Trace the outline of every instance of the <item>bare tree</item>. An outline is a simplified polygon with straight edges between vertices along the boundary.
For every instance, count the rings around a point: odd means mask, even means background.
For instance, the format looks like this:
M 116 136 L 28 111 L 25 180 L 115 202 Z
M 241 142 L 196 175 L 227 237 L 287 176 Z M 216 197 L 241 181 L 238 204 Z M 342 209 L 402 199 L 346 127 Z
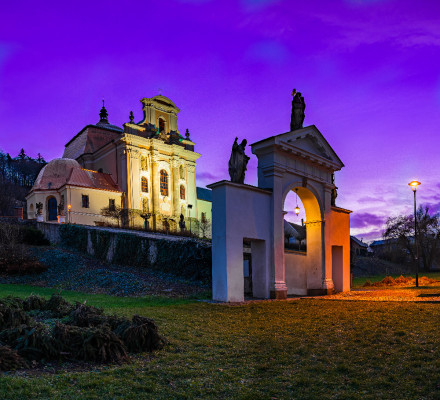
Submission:
M 205 213 L 202 213 L 201 219 L 199 223 L 199 228 L 202 234 L 203 238 L 207 238 L 207 234 L 209 234 L 211 230 L 211 223 L 209 219 L 207 219 Z
M 434 263 L 440 257 L 440 214 L 438 213 L 431 215 L 428 207 L 420 206 L 416 212 L 419 255 L 422 262 L 423 270 L 430 271 Z M 415 262 L 416 252 L 415 246 L 414 215 L 402 215 L 392 218 L 388 218 L 383 236 L 392 243 L 389 250 L 391 252 L 404 252 L 408 254 L 414 263 Z
M 120 207 L 115 205 L 114 207 L 105 207 L 101 209 L 101 215 L 111 219 L 116 220 L 117 225 L 120 226 L 120 222 L 122 215 L 122 210 L 124 210 Z

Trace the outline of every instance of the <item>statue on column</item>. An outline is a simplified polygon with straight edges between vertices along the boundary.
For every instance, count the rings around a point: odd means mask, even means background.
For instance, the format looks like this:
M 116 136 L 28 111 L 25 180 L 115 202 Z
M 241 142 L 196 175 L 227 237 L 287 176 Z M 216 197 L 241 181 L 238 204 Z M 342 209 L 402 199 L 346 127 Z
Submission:
M 247 164 L 250 158 L 244 153 L 247 142 L 246 138 L 238 145 L 238 138 L 236 137 L 232 147 L 232 150 L 229 162 L 229 173 L 231 181 L 232 182 L 244 184 L 245 172 L 247 168 Z
M 336 206 L 337 191 L 338 187 L 335 184 L 335 176 L 333 172 L 331 178 L 332 179 L 332 183 L 334 186 L 332 190 L 331 191 L 331 206 Z
M 290 128 L 291 131 L 303 128 L 303 124 L 305 116 L 305 109 L 306 107 L 304 99 L 300 92 L 297 92 L 296 89 L 293 89 L 292 94 L 293 98 L 292 103 L 292 108 Z
M 182 214 L 180 214 L 179 226 L 182 233 L 185 231 L 186 227 L 185 221 L 184 219 L 184 215 Z

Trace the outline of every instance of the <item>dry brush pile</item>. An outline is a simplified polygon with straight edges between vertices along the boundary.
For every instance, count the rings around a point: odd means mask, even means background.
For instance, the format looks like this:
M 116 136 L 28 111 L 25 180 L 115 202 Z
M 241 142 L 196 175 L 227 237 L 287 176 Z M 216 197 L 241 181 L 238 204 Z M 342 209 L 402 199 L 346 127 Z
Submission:
M 105 315 L 101 309 L 79 303 L 74 304 L 67 302 L 62 296 L 54 295 L 48 300 L 39 296 L 33 295 L 25 299 L 9 297 L 0 300 L 0 371 L 7 371 L 36 366 L 42 363 L 55 360 L 78 361 L 88 361 L 105 363 L 129 361 L 129 353 L 151 352 L 162 348 L 166 340 L 158 334 L 158 329 L 154 321 L 145 317 L 135 315 L 131 320 L 113 315 Z
M 396 286 L 415 286 L 416 282 L 415 278 L 411 277 L 405 277 L 401 275 L 400 277 L 394 279 L 393 277 L 389 276 L 386 277 L 380 281 L 372 283 L 368 280 L 364 283 L 363 287 L 373 287 Z M 419 277 L 419 284 L 423 286 L 429 285 L 434 283 L 438 283 L 437 279 L 432 279 L 425 276 Z

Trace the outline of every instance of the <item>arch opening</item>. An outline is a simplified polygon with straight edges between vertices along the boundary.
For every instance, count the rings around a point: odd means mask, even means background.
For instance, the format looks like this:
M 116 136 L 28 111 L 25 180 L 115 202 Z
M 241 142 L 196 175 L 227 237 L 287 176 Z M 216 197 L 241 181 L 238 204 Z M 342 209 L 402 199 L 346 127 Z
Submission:
M 57 216 L 58 212 L 57 207 L 57 201 L 55 197 L 51 196 L 52 197 L 48 197 L 47 202 L 47 219 L 48 221 L 52 221 L 57 220 Z
M 286 246 L 286 237 L 284 237 L 285 248 L 284 249 L 284 263 L 285 279 L 288 295 L 307 295 L 309 283 L 314 268 L 321 262 L 323 241 L 322 228 L 322 212 L 318 198 L 311 189 L 296 185 L 292 185 L 290 189 L 285 193 L 284 200 L 284 210 L 288 219 L 297 218 L 301 219 L 293 228 L 300 233 L 297 235 L 296 246 L 292 244 Z M 300 212 L 298 218 L 294 212 L 296 205 L 296 196 L 298 196 L 298 205 Z M 286 229 L 284 229 L 284 235 L 286 235 Z

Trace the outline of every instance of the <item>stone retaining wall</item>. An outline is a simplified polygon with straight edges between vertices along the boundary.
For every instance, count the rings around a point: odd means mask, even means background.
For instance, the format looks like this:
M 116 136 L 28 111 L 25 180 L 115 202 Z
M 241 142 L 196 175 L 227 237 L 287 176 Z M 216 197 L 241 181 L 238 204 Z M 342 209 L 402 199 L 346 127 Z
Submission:
M 51 243 L 83 252 L 95 257 L 100 260 L 110 263 L 151 268 L 186 278 L 207 281 L 211 281 L 211 243 L 192 238 L 167 235 L 113 228 L 38 222 L 36 226 L 46 237 Z

